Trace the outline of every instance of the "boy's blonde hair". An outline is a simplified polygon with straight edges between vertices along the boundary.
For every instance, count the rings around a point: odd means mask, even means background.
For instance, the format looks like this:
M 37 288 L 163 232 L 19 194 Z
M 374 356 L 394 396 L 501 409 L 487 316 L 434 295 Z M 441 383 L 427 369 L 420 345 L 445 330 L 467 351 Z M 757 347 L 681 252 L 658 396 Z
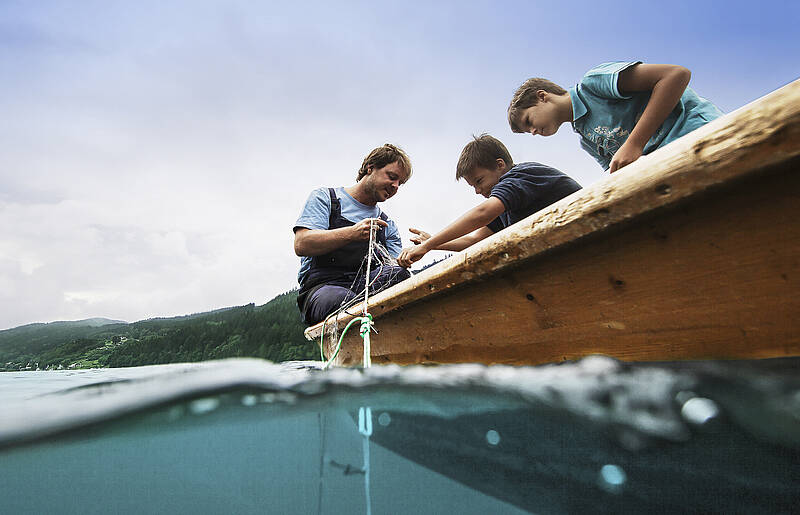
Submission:
M 568 93 L 565 89 L 549 80 L 542 78 L 532 78 L 527 80 L 516 90 L 508 108 L 508 121 L 513 133 L 525 133 L 524 128 L 519 125 L 519 117 L 522 111 L 539 103 L 537 93 L 541 90 L 557 95 L 563 95 Z
M 364 159 L 357 175 L 357 181 L 360 181 L 366 175 L 370 166 L 379 169 L 393 163 L 398 162 L 405 170 L 407 174 L 406 181 L 412 176 L 412 168 L 410 160 L 406 153 L 399 147 L 388 143 L 371 151 Z
M 470 141 L 463 149 L 459 158 L 456 169 L 456 180 L 458 180 L 478 167 L 493 170 L 497 168 L 496 160 L 501 159 L 505 162 L 508 170 L 514 166 L 513 160 L 509 152 L 502 142 L 486 133 L 484 133 L 479 136 L 473 136 L 473 141 Z

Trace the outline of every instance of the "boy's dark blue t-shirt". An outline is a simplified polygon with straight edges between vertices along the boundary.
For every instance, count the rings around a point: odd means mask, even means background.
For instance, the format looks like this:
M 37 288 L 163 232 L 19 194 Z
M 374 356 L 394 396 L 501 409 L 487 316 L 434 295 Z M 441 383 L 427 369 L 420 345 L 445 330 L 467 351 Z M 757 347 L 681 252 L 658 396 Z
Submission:
M 580 185 L 567 175 L 551 167 L 536 162 L 529 162 L 516 165 L 500 177 L 499 182 L 492 188 L 490 196 L 499 198 L 507 210 L 486 226 L 494 232 L 498 232 L 580 189 Z

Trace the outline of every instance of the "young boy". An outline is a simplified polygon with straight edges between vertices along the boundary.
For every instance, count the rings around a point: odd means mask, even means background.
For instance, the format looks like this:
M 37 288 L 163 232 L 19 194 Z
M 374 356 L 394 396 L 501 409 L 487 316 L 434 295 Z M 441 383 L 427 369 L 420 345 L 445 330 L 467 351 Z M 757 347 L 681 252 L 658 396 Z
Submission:
M 497 139 L 487 134 L 482 134 L 464 147 L 457 165 L 456 179 L 464 178 L 476 193 L 488 199 L 469 211 L 440 232 L 433 236 L 414 228 L 409 229 L 418 236 L 410 240 L 418 245 L 403 250 L 398 259 L 398 264 L 407 267 L 420 259 L 430 250 L 460 251 L 517 222 L 576 191 L 582 188 L 574 180 L 556 169 L 537 163 L 530 162 L 515 165 L 506 147 Z
M 641 157 L 722 115 L 719 109 L 687 87 L 692 73 L 682 66 L 632 62 L 614 62 L 602 64 L 588 71 L 578 85 L 566 90 L 546 79 L 534 78 L 528 80 L 515 92 L 508 109 L 508 121 L 513 132 L 547 136 L 553 135 L 564 122 L 571 122 L 573 129 L 581 135 L 581 144 L 610 174 Z

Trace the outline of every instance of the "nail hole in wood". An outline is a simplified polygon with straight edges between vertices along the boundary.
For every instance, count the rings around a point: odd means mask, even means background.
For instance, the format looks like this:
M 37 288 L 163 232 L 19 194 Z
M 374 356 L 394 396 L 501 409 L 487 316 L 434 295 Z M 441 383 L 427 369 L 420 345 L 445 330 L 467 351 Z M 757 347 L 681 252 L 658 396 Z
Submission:
M 616 289 L 623 289 L 625 285 L 625 281 L 612 275 L 609 275 L 609 282 L 615 290 Z

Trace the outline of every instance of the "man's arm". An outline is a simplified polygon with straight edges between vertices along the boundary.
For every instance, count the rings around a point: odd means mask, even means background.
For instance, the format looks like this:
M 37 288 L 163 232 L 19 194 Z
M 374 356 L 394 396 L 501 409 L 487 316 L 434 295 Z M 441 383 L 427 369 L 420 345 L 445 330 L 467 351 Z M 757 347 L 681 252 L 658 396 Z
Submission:
M 609 172 L 612 173 L 639 158 L 647 142 L 675 107 L 683 94 L 691 78 L 691 72 L 686 68 L 675 65 L 653 64 L 638 64 L 624 70 L 619 74 L 617 86 L 619 91 L 623 94 L 642 91 L 651 91 L 651 96 L 639 120 L 623 145 L 617 150 L 610 163 Z
M 333 251 L 353 241 L 369 240 L 370 234 L 370 222 L 374 222 L 374 228 L 381 226 L 385 227 L 389 224 L 379 218 L 366 218 L 351 226 L 328 230 L 320 229 L 297 228 L 294 235 L 294 248 L 297 256 L 319 256 Z
M 435 249 L 454 250 L 445 248 L 443 246 L 472 232 L 487 225 L 505 211 L 505 207 L 500 199 L 495 196 L 490 198 L 469 211 L 438 233 L 414 247 L 404 249 L 398 259 L 398 263 L 402 266 L 407 267 L 420 259 L 428 252 Z

